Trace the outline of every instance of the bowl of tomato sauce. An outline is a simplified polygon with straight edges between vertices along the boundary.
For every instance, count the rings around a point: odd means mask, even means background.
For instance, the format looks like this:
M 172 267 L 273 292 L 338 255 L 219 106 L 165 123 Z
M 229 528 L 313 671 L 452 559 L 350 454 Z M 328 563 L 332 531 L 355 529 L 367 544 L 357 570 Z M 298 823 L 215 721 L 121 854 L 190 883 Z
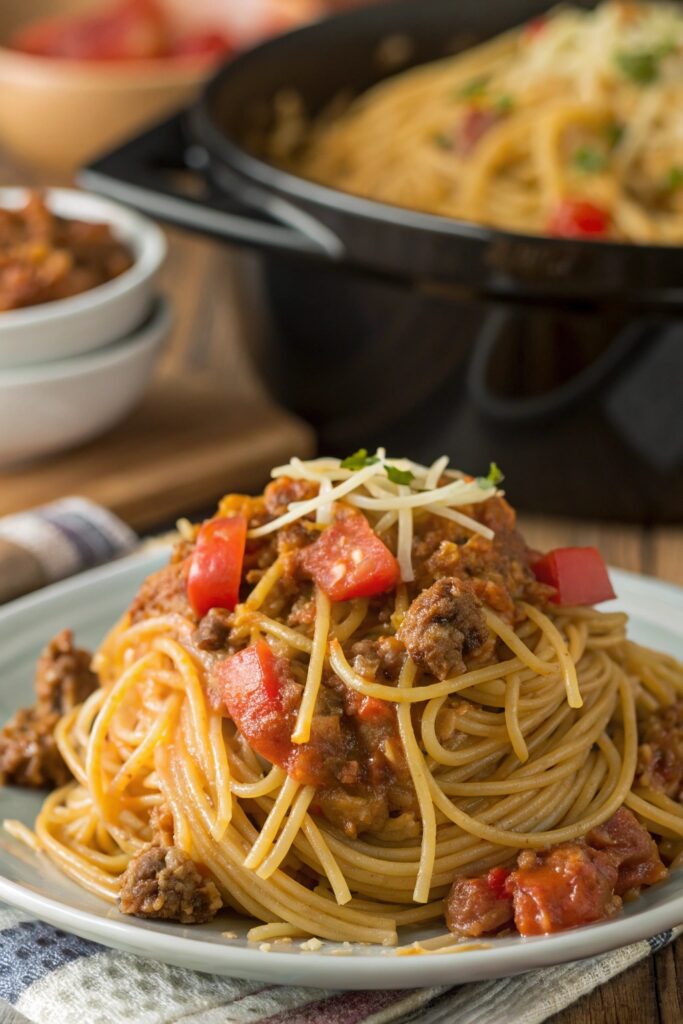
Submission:
M 0 4 L 0 138 L 13 153 L 28 164 L 66 173 L 169 111 L 187 104 L 215 67 L 245 45 L 323 13 L 321 0 L 182 0 L 27 0 L 14 4 Z
M 51 188 L 38 193 L 16 188 L 0 188 L 0 375 L 5 369 L 50 363 L 79 356 L 118 342 L 140 327 L 156 302 L 157 276 L 167 253 L 164 233 L 152 220 L 115 202 L 78 190 Z

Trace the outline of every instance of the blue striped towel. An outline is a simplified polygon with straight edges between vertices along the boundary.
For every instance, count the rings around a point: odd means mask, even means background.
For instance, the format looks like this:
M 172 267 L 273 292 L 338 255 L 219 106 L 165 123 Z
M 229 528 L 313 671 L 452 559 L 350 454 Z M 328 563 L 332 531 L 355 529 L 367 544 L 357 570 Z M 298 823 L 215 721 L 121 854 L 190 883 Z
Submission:
M 591 959 L 529 972 L 515 977 L 458 986 L 399 991 L 339 992 L 271 985 L 198 973 L 119 952 L 65 933 L 0 905 L 0 1024 L 240 1024 L 511 1024 L 510 1007 L 515 1006 L 514 1024 L 538 1024 L 663 947 L 683 932 L 683 926 L 652 938 Z

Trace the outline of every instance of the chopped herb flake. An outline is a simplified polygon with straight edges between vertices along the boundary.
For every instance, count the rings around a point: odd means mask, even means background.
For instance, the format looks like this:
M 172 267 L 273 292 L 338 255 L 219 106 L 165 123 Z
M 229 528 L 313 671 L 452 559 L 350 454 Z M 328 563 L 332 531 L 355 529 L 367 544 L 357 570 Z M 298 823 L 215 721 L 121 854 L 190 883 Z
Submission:
M 402 470 L 395 466 L 391 465 L 386 465 L 385 468 L 387 476 L 392 483 L 405 485 L 409 484 L 414 478 L 414 474 L 409 470 Z
M 511 112 L 514 107 L 514 98 L 508 94 L 504 94 L 497 99 L 494 105 L 496 111 L 501 114 L 506 114 Z
M 370 465 L 376 464 L 380 461 L 378 457 L 369 455 L 366 449 L 362 448 L 344 459 L 341 463 L 342 468 L 353 470 L 358 470 Z
M 620 51 L 615 54 L 614 59 L 617 66 L 624 76 L 641 85 L 646 85 L 656 81 L 659 75 L 661 60 L 676 49 L 675 45 L 671 42 L 666 42 L 650 50 L 634 51 Z
M 449 136 L 444 133 L 439 132 L 434 135 L 433 140 L 438 147 L 445 150 L 451 150 L 453 147 L 453 140 Z
M 572 158 L 575 166 L 586 173 L 596 173 L 605 169 L 607 162 L 606 155 L 596 148 L 588 146 L 582 146 L 575 151 Z
M 679 165 L 674 165 L 668 170 L 666 177 L 665 186 L 668 191 L 675 191 L 683 187 L 683 166 Z
M 477 477 L 476 482 L 480 488 L 486 490 L 496 488 L 504 479 L 504 475 L 495 462 L 491 462 L 490 465 L 488 475 L 485 477 Z
M 614 149 L 614 147 L 619 145 L 624 136 L 625 127 L 617 121 L 610 121 L 605 126 L 605 139 L 606 137 L 610 149 Z
M 351 455 L 342 460 L 340 467 L 356 471 L 380 462 L 379 456 L 373 455 L 369 455 L 367 449 L 362 448 Z M 402 470 L 393 465 L 385 465 L 386 474 L 390 481 L 396 484 L 409 484 L 414 478 L 414 474 L 409 470 Z
M 470 99 L 482 95 L 485 90 L 489 80 L 488 74 L 476 77 L 457 90 L 456 98 L 463 99 Z

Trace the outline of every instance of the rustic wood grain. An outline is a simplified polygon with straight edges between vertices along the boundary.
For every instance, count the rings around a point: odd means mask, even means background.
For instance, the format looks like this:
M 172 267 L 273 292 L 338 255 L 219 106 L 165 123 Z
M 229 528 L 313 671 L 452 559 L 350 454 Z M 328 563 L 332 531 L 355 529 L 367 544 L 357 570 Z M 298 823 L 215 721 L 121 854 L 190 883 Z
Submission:
M 0 516 L 43 504 L 68 494 L 79 494 L 107 507 L 139 531 L 151 530 L 182 515 L 197 514 L 212 507 L 219 496 L 230 490 L 247 492 L 261 489 L 271 467 L 288 460 L 293 453 L 307 458 L 313 451 L 313 436 L 304 424 L 262 400 L 227 397 L 224 389 L 204 380 L 172 378 L 160 378 L 136 412 L 108 434 L 74 450 L 57 455 L 40 465 L 0 473 Z

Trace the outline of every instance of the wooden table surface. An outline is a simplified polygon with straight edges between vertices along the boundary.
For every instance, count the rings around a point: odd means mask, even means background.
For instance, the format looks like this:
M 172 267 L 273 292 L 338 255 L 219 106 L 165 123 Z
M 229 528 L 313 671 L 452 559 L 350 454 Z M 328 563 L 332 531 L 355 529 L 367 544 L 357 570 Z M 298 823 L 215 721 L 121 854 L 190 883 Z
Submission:
M 245 305 L 234 300 L 240 286 L 233 253 L 203 239 L 169 231 L 170 255 L 162 276 L 162 286 L 173 298 L 177 320 L 162 372 L 179 363 L 195 373 L 223 374 L 241 382 L 241 394 L 259 396 L 263 391 L 252 369 L 243 342 Z M 679 1024 L 683 1021 L 683 937 L 675 943 L 554 1017 L 551 1024 Z M 523 517 L 522 525 L 530 544 L 540 549 L 571 544 L 597 545 L 610 564 L 634 571 L 645 573 L 683 585 L 683 527 L 647 528 L 580 521 Z M 0 156 L 0 182 L 8 184 L 28 183 L 32 180 L 26 171 L 21 174 Z M 249 316 L 260 320 L 259 309 L 247 310 Z M 511 1006 L 510 1023 L 514 1024 L 514 1010 Z

